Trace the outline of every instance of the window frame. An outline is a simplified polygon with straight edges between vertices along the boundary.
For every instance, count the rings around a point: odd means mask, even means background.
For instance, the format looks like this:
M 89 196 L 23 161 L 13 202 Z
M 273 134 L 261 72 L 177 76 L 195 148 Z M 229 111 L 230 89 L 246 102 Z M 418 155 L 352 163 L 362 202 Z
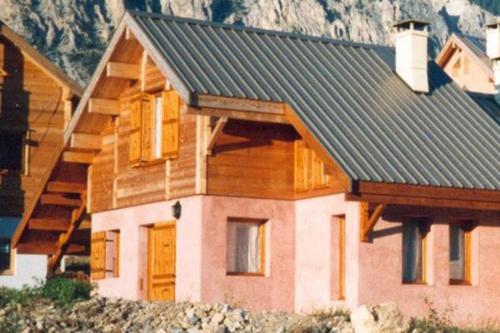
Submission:
M 429 218 L 426 216 L 408 216 L 403 219 L 402 240 L 402 249 L 401 253 L 402 257 L 402 272 L 401 276 L 403 285 L 427 285 L 428 283 L 427 257 L 428 253 L 428 238 L 430 231 L 430 227 L 431 223 Z M 418 228 L 420 236 L 421 242 L 420 246 L 421 264 L 420 262 L 421 278 L 414 280 L 406 280 L 404 276 L 405 270 L 405 262 L 404 249 L 405 245 L 404 226 L 405 223 L 418 223 Z
M 459 225 L 463 232 L 464 242 L 464 255 L 463 253 L 464 261 L 464 275 L 462 279 L 452 279 L 450 270 L 449 272 L 449 285 L 461 285 L 468 286 L 472 285 L 472 233 L 476 225 L 475 221 L 471 219 L 458 219 L 451 222 L 449 226 L 449 255 L 451 250 L 451 229 L 452 225 Z M 448 265 L 450 266 L 451 262 L 449 261 Z
M 16 253 L 15 249 L 12 248 L 11 244 L 11 240 L 12 239 L 3 237 L 4 238 L 0 238 L 0 242 L 2 242 L 6 241 L 9 245 L 9 255 L 10 257 L 9 268 L 1 270 L 0 271 L 0 276 L 11 276 L 15 274 L 15 257 Z
M 267 227 L 268 219 L 250 218 L 232 217 L 228 217 L 226 223 L 226 276 L 233 276 L 266 277 L 267 254 L 266 256 L 267 238 Z M 229 254 L 228 242 L 229 236 L 229 229 L 228 227 L 230 223 L 250 223 L 259 225 L 259 233 L 260 237 L 259 248 L 260 255 L 259 268 L 259 272 L 233 272 L 229 271 L 227 259 Z

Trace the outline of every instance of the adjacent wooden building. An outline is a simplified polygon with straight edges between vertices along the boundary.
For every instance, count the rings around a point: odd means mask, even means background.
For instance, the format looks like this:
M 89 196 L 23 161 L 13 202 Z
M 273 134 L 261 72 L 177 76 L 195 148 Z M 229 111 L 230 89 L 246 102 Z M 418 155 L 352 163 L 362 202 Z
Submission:
M 21 218 L 38 201 L 38 193 L 55 164 L 57 156 L 62 149 L 63 133 L 84 90 L 24 40 L 4 24 L 0 22 L 0 199 L 1 269 L 0 284 L 8 286 L 19 286 L 32 280 L 32 276 L 45 277 L 46 256 L 35 257 L 24 254 L 39 253 L 40 249 L 21 245 L 14 251 L 10 246 L 11 237 Z M 51 228 L 47 225 L 33 219 L 29 237 L 36 238 Z M 46 210 L 58 209 L 47 205 Z M 60 228 L 52 231 L 58 233 Z

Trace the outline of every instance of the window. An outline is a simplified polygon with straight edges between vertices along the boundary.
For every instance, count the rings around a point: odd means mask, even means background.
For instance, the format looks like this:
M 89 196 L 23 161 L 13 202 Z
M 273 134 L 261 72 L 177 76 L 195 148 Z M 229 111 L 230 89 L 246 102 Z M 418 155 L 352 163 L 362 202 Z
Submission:
M 0 239 L 0 274 L 5 275 L 9 275 L 13 273 L 14 254 L 11 248 L 11 240 L 6 238 L 2 239 Z
M 91 242 L 91 275 L 94 280 L 107 278 L 110 277 L 119 277 L 120 255 L 120 233 L 118 229 L 114 231 L 104 231 L 92 233 Z
M 265 228 L 266 222 L 262 220 L 235 218 L 229 218 L 227 228 L 227 271 L 228 275 L 264 275 L 265 271 Z
M 403 283 L 426 283 L 426 238 L 428 231 L 428 224 L 426 220 L 422 218 L 413 218 L 403 223 Z
M 328 186 L 330 179 L 324 163 L 318 155 L 310 148 L 307 145 L 303 140 L 295 140 L 295 187 L 296 191 L 305 191 L 322 188 Z
M 2 132 L 0 135 L 0 170 L 7 170 L 22 171 L 23 169 L 24 136 L 24 132 Z
M 144 162 L 166 158 L 173 158 L 177 157 L 179 145 L 179 120 L 180 98 L 174 90 L 169 90 L 156 95 L 143 93 L 133 98 L 130 103 L 130 125 L 131 127 L 129 141 L 129 161 L 132 166 L 140 165 Z
M 462 223 L 454 223 L 450 225 L 449 232 L 449 250 L 450 272 L 450 284 L 470 284 L 471 280 L 471 236 L 472 226 L 471 222 L 466 222 Z

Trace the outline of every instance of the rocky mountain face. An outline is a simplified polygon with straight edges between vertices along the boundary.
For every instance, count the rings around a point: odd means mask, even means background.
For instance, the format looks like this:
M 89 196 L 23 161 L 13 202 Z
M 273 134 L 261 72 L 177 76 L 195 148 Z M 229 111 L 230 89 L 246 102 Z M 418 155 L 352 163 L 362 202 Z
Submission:
M 23 36 L 71 76 L 84 85 L 88 81 L 113 33 L 115 27 L 126 9 L 148 11 L 269 29 L 289 31 L 348 40 L 389 45 L 392 44 L 392 24 L 399 19 L 409 17 L 424 18 L 431 22 L 433 55 L 452 32 L 483 36 L 483 25 L 494 15 L 468 0 L 0 0 L 0 19 L 18 33 Z

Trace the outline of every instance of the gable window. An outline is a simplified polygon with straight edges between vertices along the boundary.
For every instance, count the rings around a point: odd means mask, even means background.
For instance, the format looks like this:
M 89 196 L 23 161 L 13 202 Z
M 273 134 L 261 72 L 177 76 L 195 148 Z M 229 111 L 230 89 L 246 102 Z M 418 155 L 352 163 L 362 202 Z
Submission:
M 471 280 L 471 237 L 472 227 L 471 222 L 466 222 L 462 223 L 454 223 L 450 224 L 449 233 L 449 250 L 450 272 L 450 284 L 470 284 Z
M 169 90 L 155 95 L 144 93 L 134 97 L 130 102 L 130 125 L 131 127 L 129 141 L 129 161 L 132 166 L 140 165 L 144 162 L 162 159 L 168 159 L 177 157 L 179 145 L 179 120 L 180 98 L 174 90 Z
M 24 145 L 24 132 L 19 132 L 10 131 L 0 133 L 0 171 L 4 170 L 19 171 L 23 171 Z
M 2 238 L 4 239 L 0 239 L 0 275 L 9 275 L 13 274 L 14 253 L 13 252 L 11 248 L 11 240 L 7 238 Z
M 229 218 L 227 226 L 227 275 L 264 275 L 265 271 L 265 229 L 266 221 L 262 220 L 238 218 Z
M 403 283 L 426 283 L 426 239 L 428 231 L 428 224 L 425 218 L 411 218 L 403 223 Z

